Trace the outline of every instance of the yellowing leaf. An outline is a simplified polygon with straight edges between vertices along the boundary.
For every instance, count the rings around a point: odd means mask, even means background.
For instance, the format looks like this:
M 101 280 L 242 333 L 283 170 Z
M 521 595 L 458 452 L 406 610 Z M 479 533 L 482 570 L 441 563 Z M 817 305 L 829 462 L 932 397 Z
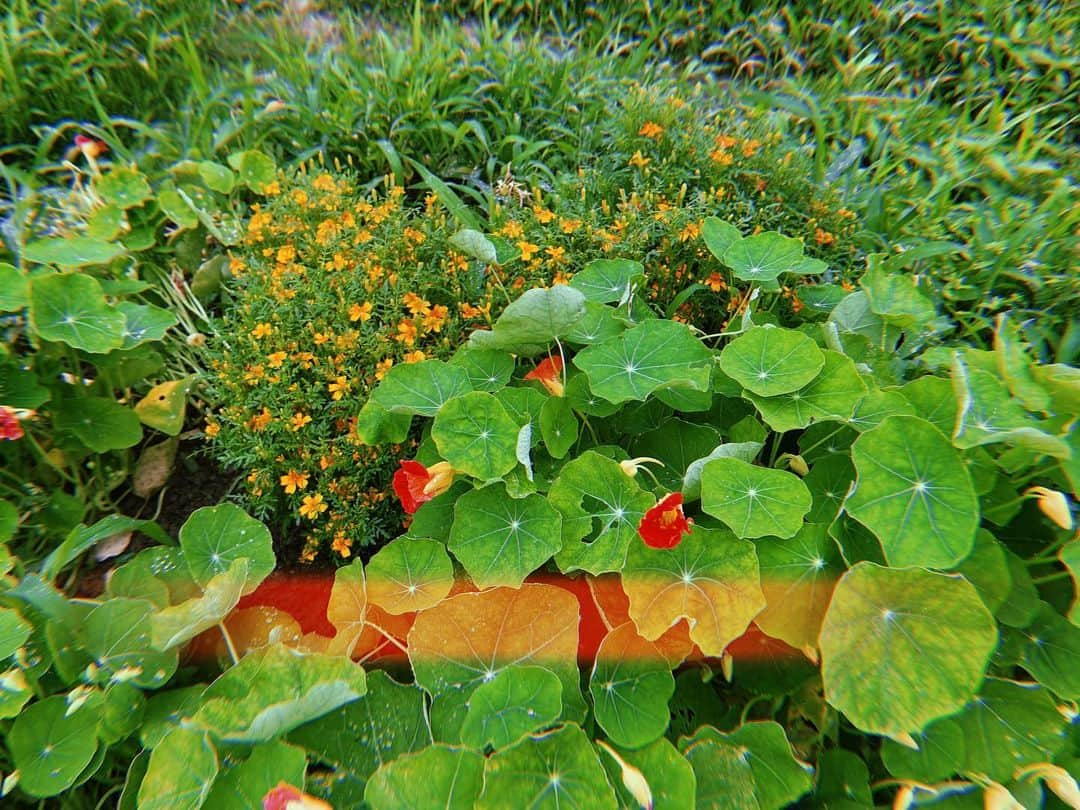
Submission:
M 153 387 L 134 408 L 141 423 L 171 436 L 178 436 L 183 426 L 187 395 L 195 381 L 195 375 L 178 380 L 162 383 Z

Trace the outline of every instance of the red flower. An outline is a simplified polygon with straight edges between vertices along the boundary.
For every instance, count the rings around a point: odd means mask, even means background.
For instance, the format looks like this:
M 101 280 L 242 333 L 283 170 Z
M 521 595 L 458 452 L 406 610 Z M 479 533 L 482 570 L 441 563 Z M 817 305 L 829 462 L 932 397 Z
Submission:
M 660 549 L 669 549 L 678 545 L 684 533 L 688 533 L 693 522 L 686 518 L 682 509 L 683 495 L 677 492 L 666 496 L 655 506 L 647 511 L 639 523 L 638 532 L 647 546 Z
M 262 799 L 262 810 L 332 810 L 331 806 L 325 802 L 303 793 L 298 789 L 281 780 L 277 786 L 269 791 Z
M 539 380 L 552 396 L 563 397 L 564 389 L 562 379 L 562 373 L 564 365 L 562 357 L 550 357 L 545 359 L 524 377 L 525 380 Z
M 81 134 L 77 134 L 74 139 L 75 147 L 85 156 L 89 158 L 96 158 L 108 152 L 108 145 L 104 142 Z
M 24 432 L 14 411 L 6 406 L 0 406 L 0 440 L 18 440 L 24 436 Z
M 446 491 L 453 482 L 454 471 L 446 461 L 436 463 L 429 468 L 418 462 L 410 460 L 401 460 L 399 469 L 394 475 L 392 484 L 394 491 L 399 498 L 405 511 L 410 514 L 415 513 L 423 503 L 430 500 Z

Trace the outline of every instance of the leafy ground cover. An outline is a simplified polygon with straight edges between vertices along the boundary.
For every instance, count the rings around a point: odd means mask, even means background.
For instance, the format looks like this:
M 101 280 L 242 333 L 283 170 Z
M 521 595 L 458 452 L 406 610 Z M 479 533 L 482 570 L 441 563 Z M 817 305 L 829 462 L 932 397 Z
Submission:
M 5 136 L 0 261 L 0 793 L 12 805 L 82 807 L 661 807 L 1080 806 L 1078 477 L 1074 172 L 1075 12 L 1035 3 L 1003 8 L 782 4 L 745 14 L 733 6 L 373 5 L 122 4 L 99 0 L 58 10 L 23 1 L 8 9 L 0 45 Z

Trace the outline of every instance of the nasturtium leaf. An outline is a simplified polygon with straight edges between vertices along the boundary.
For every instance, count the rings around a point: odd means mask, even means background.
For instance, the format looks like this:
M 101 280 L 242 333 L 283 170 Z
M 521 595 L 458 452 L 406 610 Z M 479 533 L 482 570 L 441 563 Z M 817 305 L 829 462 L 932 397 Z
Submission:
M 852 447 L 852 457 L 857 473 L 856 485 L 845 501 L 845 511 L 868 527 L 880 540 L 889 564 L 900 567 L 910 565 L 949 568 L 963 560 L 972 550 L 979 521 L 978 503 L 967 469 L 944 435 L 931 424 L 917 417 L 890 416 L 877 427 L 862 434 Z
M 409 413 L 393 413 L 378 404 L 372 397 L 361 408 L 357 421 L 355 434 L 360 443 L 371 446 L 383 444 L 402 443 L 408 436 L 413 416 Z
M 175 727 L 153 748 L 147 770 L 138 791 L 138 810 L 200 810 L 211 790 L 219 770 L 217 753 L 208 735 L 204 732 Z
M 20 311 L 29 305 L 30 280 L 16 268 L 8 263 L 0 262 L 0 312 L 16 312 Z
M 1009 391 L 994 374 L 967 365 L 958 351 L 953 357 L 952 378 L 959 411 L 952 441 L 957 447 L 966 448 L 993 443 L 1003 442 L 1060 458 L 1069 458 L 1071 451 L 1066 441 L 1041 430 L 1038 423 L 1012 397 Z
M 125 250 L 122 245 L 88 236 L 65 236 L 48 238 L 29 243 L 25 246 L 23 257 L 28 261 L 41 264 L 50 264 L 65 268 L 75 268 L 92 265 L 105 264 L 124 254 Z
M 853 751 L 837 748 L 821 751 L 817 761 L 817 779 L 815 787 L 815 798 L 827 808 L 837 808 L 872 807 L 874 803 L 870 785 L 870 775 L 866 762 Z
M 958 410 L 956 399 L 950 380 L 928 375 L 916 379 L 902 386 L 899 390 L 912 406 L 916 415 L 930 422 L 947 436 L 951 436 L 955 427 Z
M 644 322 L 615 337 L 587 347 L 574 357 L 573 363 L 586 374 L 590 389 L 597 395 L 613 403 L 621 403 L 630 400 L 643 400 L 660 388 L 678 386 L 700 391 L 708 391 L 712 356 L 708 349 L 695 337 L 687 326 L 677 322 L 657 319 Z
M 901 329 L 888 323 L 872 311 L 869 299 L 865 291 L 859 290 L 845 297 L 834 307 L 828 318 L 828 324 L 835 326 L 840 334 L 848 333 L 859 335 L 867 338 L 874 347 L 886 351 L 893 351 L 901 335 Z
M 437 606 L 419 613 L 408 637 L 409 655 L 417 683 L 437 699 L 441 696 L 452 695 L 466 699 L 479 684 L 492 680 L 502 669 L 512 665 L 537 665 L 549 669 L 559 677 L 563 687 L 564 718 L 578 718 L 584 715 L 584 700 L 580 693 L 577 660 L 579 605 L 577 599 L 567 590 L 551 585 L 526 583 L 519 589 L 497 588 L 477 593 L 466 593 L 450 597 Z
M 372 393 L 372 399 L 380 406 L 391 413 L 410 414 L 433 417 L 446 402 L 471 390 L 468 373 L 459 366 L 447 364 L 439 360 L 426 360 L 416 363 L 394 365 Z
M 825 455 L 815 461 L 803 480 L 811 494 L 813 502 L 810 511 L 806 517 L 807 522 L 831 524 L 837 517 L 844 499 L 855 479 L 855 471 L 848 455 L 844 454 Z
M 564 457 L 577 440 L 578 436 L 579 424 L 571 406 L 563 397 L 551 397 L 545 402 L 540 415 L 540 423 L 541 435 L 548 453 L 554 458 L 559 459 Z
M 642 773 L 649 787 L 655 810 L 671 810 L 694 807 L 696 782 L 692 767 L 668 739 L 662 737 L 642 748 L 634 750 L 617 749 L 618 756 L 629 765 Z M 641 810 L 641 804 L 630 792 L 624 784 L 622 767 L 609 755 L 601 754 L 601 761 L 607 771 L 609 782 L 615 787 L 620 807 L 626 810 Z
M 114 166 L 109 172 L 96 178 L 94 188 L 97 193 L 105 202 L 123 209 L 133 208 L 140 205 L 150 198 L 152 192 L 150 186 L 145 177 L 134 167 Z
M 851 359 L 840 353 L 826 350 L 824 366 L 819 375 L 804 387 L 790 393 L 766 398 L 750 393 L 746 397 L 755 405 L 766 423 L 775 430 L 781 432 L 806 427 L 816 421 L 846 421 L 850 419 L 859 403 L 868 391 Z
M 998 371 L 1013 395 L 1029 411 L 1045 411 L 1050 407 L 1051 399 L 1049 391 L 1037 382 L 1032 372 L 1034 364 L 1027 354 L 1019 328 L 1006 314 L 1000 314 L 998 318 L 994 335 L 994 351 Z
M 637 481 L 626 474 L 616 461 L 590 450 L 570 461 L 563 467 L 549 492 L 548 501 L 562 514 L 562 549 L 555 559 L 562 571 L 584 570 L 594 574 L 620 570 L 629 544 L 638 540 L 637 527 L 646 511 L 654 505 L 655 497 L 641 489 Z
M 710 411 L 714 400 L 714 396 L 712 390 L 695 390 L 691 388 L 680 386 L 671 387 L 658 389 L 655 393 L 656 399 L 676 411 L 683 413 L 704 413 Z
M 1063 699 L 1074 700 L 1080 698 L 1080 630 L 1047 604 L 1043 603 L 1033 622 L 1023 631 L 1026 638 L 1021 664 L 1037 681 Z
M 720 355 L 720 368 L 752 393 L 767 397 L 790 393 L 804 387 L 814 379 L 825 365 L 825 356 L 811 338 L 794 330 L 768 326 L 754 328 L 737 337 L 724 348 Z
M 33 278 L 30 294 L 30 319 L 33 329 L 40 338 L 49 341 L 63 342 L 75 348 L 102 354 L 122 346 L 125 317 L 120 311 L 106 303 L 99 282 L 91 276 L 80 274 L 51 274 Z
M 498 264 L 498 257 L 495 245 L 490 241 L 486 235 L 476 229 L 465 228 L 452 235 L 449 240 L 450 244 L 468 256 L 487 264 Z
M 617 311 L 610 306 L 587 301 L 585 305 L 585 314 L 564 337 L 565 342 L 575 345 L 588 345 L 595 344 L 616 336 L 625 331 L 627 327 L 627 323 L 617 316 Z
M 956 571 L 969 580 L 975 587 L 986 606 L 995 614 L 1007 598 L 1012 585 L 1012 580 L 1004 547 L 988 530 L 980 529 L 977 533 L 973 550 L 956 568 Z
M 475 348 L 506 350 L 519 355 L 534 356 L 546 352 L 554 340 L 568 333 L 585 314 L 585 297 L 581 292 L 566 285 L 557 285 L 550 288 L 542 288 L 529 290 L 507 306 L 490 331 L 476 331 L 471 334 L 469 344 Z
M 179 530 L 179 542 L 194 580 L 206 588 L 210 580 L 228 569 L 236 559 L 247 558 L 249 565 L 244 593 L 251 593 L 274 569 L 275 560 L 270 533 L 263 523 L 251 517 L 236 505 L 227 503 L 212 507 L 202 507 L 191 514 Z
M 896 778 L 913 780 L 928 783 L 944 780 L 963 769 L 965 756 L 964 730 L 954 718 L 948 717 L 933 722 L 922 731 L 912 734 L 912 738 L 919 748 L 913 749 L 907 745 L 888 739 L 883 740 L 881 751 L 882 760 L 891 775 Z
M 628 748 L 639 748 L 661 737 L 670 723 L 669 701 L 675 690 L 675 683 L 667 661 L 655 644 L 639 636 L 634 623 L 628 622 L 611 630 L 600 643 L 590 680 L 590 688 L 597 722 L 614 744 Z
M 211 161 L 201 161 L 198 165 L 199 175 L 209 189 L 225 194 L 231 193 L 235 184 L 235 174 L 228 168 Z
M 1051 399 L 1051 411 L 1058 415 L 1070 415 L 1080 412 L 1080 368 L 1062 363 L 1049 364 L 1033 366 L 1032 373 L 1038 383 L 1047 390 Z
M 701 233 L 706 246 L 715 258 L 722 260 L 729 247 L 736 242 L 742 239 L 741 231 L 734 225 L 715 217 L 706 217 L 702 223 Z
M 719 443 L 719 434 L 715 427 L 685 421 L 680 419 L 670 419 L 656 429 L 630 437 L 630 452 L 635 456 L 655 459 L 662 463 L 657 465 L 650 464 L 648 468 L 663 488 L 671 492 L 681 488 L 688 469 L 695 461 L 705 457 L 716 449 Z
M 93 658 L 99 671 L 98 679 L 104 683 L 123 669 L 132 674 L 129 682 L 141 688 L 152 689 L 162 687 L 177 670 L 178 655 L 176 650 L 159 651 L 153 647 L 151 635 L 151 617 L 157 611 L 154 604 L 143 599 L 113 598 L 97 604 L 85 619 L 81 633 L 87 650 Z
M 916 568 L 893 569 L 860 562 L 842 577 L 835 588 L 820 634 L 825 698 L 862 731 L 896 737 L 923 729 L 930 721 L 959 711 L 975 693 L 997 642 L 996 624 L 972 585 L 965 580 Z
M 201 810 L 232 810 L 236 808 L 257 808 L 261 806 L 263 797 L 281 782 L 296 786 L 303 786 L 307 762 L 305 753 L 301 748 L 276 740 L 254 746 L 246 759 L 218 775 Z
M 335 628 L 335 636 L 328 642 L 324 652 L 349 658 L 364 632 L 368 607 L 368 601 L 365 570 L 360 559 L 336 569 L 326 612 L 328 622 Z
M 14 609 L 8 608 L 0 608 L 0 660 L 4 660 L 14 654 L 16 650 L 24 644 L 30 636 L 33 627 Z
M 93 451 L 100 453 L 134 446 L 142 439 L 142 429 L 135 411 L 112 400 L 101 397 L 77 397 L 61 401 L 53 412 L 57 430 L 68 431 Z
M 55 695 L 33 703 L 20 713 L 6 734 L 6 742 L 15 767 L 19 772 L 19 787 L 30 796 L 41 798 L 57 795 L 72 786 L 93 757 L 98 747 L 98 741 L 95 733 L 98 717 L 88 706 L 67 715 L 67 701 L 63 696 Z
M 27 679 L 24 670 L 18 667 L 14 667 L 0 673 L 0 719 L 6 719 L 17 717 L 25 706 L 34 695 L 33 689 Z
M 690 636 L 707 656 L 720 656 L 731 642 L 741 636 L 766 603 L 761 589 L 758 562 L 753 543 L 739 539 L 726 530 L 694 526 L 677 547 L 670 549 L 651 549 L 639 541 L 631 543 L 622 575 L 622 586 L 629 599 L 629 613 L 638 631 L 647 640 L 656 640 L 682 618 L 689 622 Z
M 915 409 L 903 395 L 897 390 L 883 391 L 872 388 L 858 404 L 853 415 L 847 422 L 856 430 L 862 432 L 878 426 L 889 416 L 914 416 L 918 415 Z
M 720 444 L 714 448 L 706 455 L 696 459 L 687 466 L 682 482 L 682 490 L 684 497 L 688 502 L 700 498 L 702 472 L 706 464 L 717 458 L 736 458 L 751 464 L 762 449 L 764 444 L 757 441 L 733 442 Z
M 790 273 L 809 275 L 822 273 L 828 267 L 825 262 L 804 256 L 802 243 L 798 239 L 787 237 L 775 232 L 766 232 L 734 241 L 725 251 L 722 261 L 731 268 L 735 277 L 741 280 L 760 284 L 762 289 L 775 291 L 779 289 L 778 278 L 781 274 Z
M 872 312 L 887 322 L 903 329 L 917 331 L 935 319 L 936 314 L 933 302 L 918 286 L 914 277 L 905 273 L 888 273 L 882 267 L 880 262 L 871 260 L 859 283 L 866 293 Z
M 126 321 L 123 333 L 123 343 L 121 348 L 126 349 L 132 348 L 144 342 L 162 339 L 170 327 L 177 324 L 176 316 L 167 310 L 156 306 L 139 304 L 123 300 L 115 308 L 124 314 Z
M 365 804 L 373 810 L 412 810 L 419 808 L 439 807 L 445 810 L 473 810 L 483 786 L 484 759 L 478 752 L 442 745 L 434 745 L 418 752 L 404 755 L 381 766 L 372 776 L 364 792 Z
M 346 774 L 360 781 L 360 787 L 381 765 L 394 761 L 402 755 L 428 747 L 432 742 L 427 723 L 423 691 L 415 686 L 400 684 L 383 671 L 375 670 L 367 678 L 367 691 L 364 696 L 295 729 L 288 737 L 289 741 L 305 748 L 316 758 L 333 766 L 341 774 Z
M 827 525 L 806 523 L 791 539 L 770 540 L 756 545 L 766 608 L 754 619 L 757 626 L 768 635 L 779 639 L 817 659 L 816 648 L 822 622 L 837 579 L 845 569 L 839 550 L 827 533 Z
M 804 517 L 812 505 L 812 496 L 801 479 L 792 473 L 782 470 L 757 466 L 733 457 L 712 459 L 702 468 L 701 485 L 702 510 L 726 523 L 739 538 L 756 538 L 768 535 L 790 539 L 802 526 Z
M 202 703 L 193 720 L 223 741 L 248 743 L 268 741 L 362 696 L 366 690 L 365 671 L 346 657 L 300 653 L 279 644 L 252 651 L 205 690 Z
M 184 427 L 184 418 L 187 408 L 189 392 L 196 379 L 192 376 L 159 383 L 148 391 L 144 397 L 135 404 L 135 414 L 146 427 L 158 430 L 168 436 L 177 436 Z
M 796 759 L 782 726 L 771 721 L 745 723 L 733 732 L 725 734 L 710 726 L 703 726 L 691 737 L 679 740 L 679 747 L 693 768 L 697 781 L 697 807 L 739 810 L 779 810 L 790 805 L 812 789 L 812 767 Z
M 487 481 L 502 477 L 517 464 L 517 442 L 519 427 L 494 395 L 483 392 L 471 392 L 454 398 L 440 408 L 432 424 L 431 435 L 442 457 L 456 470 L 483 481 Z
M 369 561 L 366 570 L 367 600 L 394 615 L 430 608 L 442 601 L 450 592 L 454 584 L 453 564 L 443 544 L 430 539 L 401 537 L 390 542 L 376 553 Z
M 446 492 L 422 504 L 414 515 L 406 536 L 414 538 L 433 539 L 444 543 L 448 541 L 453 517 L 453 509 L 457 499 L 465 492 L 471 490 L 471 485 L 460 477 Z
M 485 764 L 483 791 L 476 805 L 476 810 L 503 810 L 509 807 L 527 807 L 533 810 L 558 810 L 562 808 L 587 807 L 591 810 L 616 810 L 618 802 L 598 757 L 598 753 L 580 727 L 570 724 L 548 733 L 527 738 L 513 747 L 495 753 Z
M 157 203 L 163 214 L 170 220 L 182 229 L 191 229 L 197 227 L 199 223 L 199 218 L 195 209 L 189 200 L 173 189 L 162 189 L 156 196 Z
M 519 387 L 501 389 L 495 395 L 519 428 L 530 425 L 531 440 L 532 444 L 538 444 L 541 438 L 539 422 L 542 408 L 550 397 L 541 391 L 531 388 Z
M 7 407 L 18 408 L 36 409 L 49 400 L 51 396 L 49 389 L 39 384 L 38 377 L 34 372 L 18 368 L 13 365 L 0 364 L 0 399 Z
M 234 560 L 226 571 L 213 577 L 206 584 L 202 595 L 191 598 L 151 615 L 150 620 L 153 646 L 160 650 L 168 650 L 193 638 L 203 631 L 220 623 L 238 603 L 245 590 L 250 562 L 246 556 Z
M 996 612 L 997 619 L 1006 626 L 1018 628 L 1025 628 L 1033 621 L 1041 606 L 1038 589 L 1033 581 L 1026 562 L 1016 554 L 1006 548 L 1004 552 L 1011 582 L 1011 586 L 1004 601 Z
M 507 352 L 492 350 L 473 349 L 466 347 L 456 353 L 449 362 L 450 366 L 459 367 L 465 370 L 470 384 L 474 390 L 492 393 L 501 389 L 510 381 L 515 368 L 514 357 Z
M 644 277 L 644 267 L 640 262 L 627 259 L 596 259 L 586 264 L 583 270 L 575 274 L 570 283 L 571 287 L 583 293 L 587 301 L 603 304 L 624 302 L 629 299 L 633 289 Z
M 237 174 L 238 180 L 252 190 L 258 193 L 264 193 L 267 187 L 276 180 L 276 168 L 274 160 L 259 150 L 247 150 L 228 155 L 228 164 Z
M 496 586 L 519 587 L 526 577 L 562 548 L 562 515 L 546 498 L 534 493 L 523 498 L 511 498 L 502 482 L 464 493 L 456 502 L 448 547 L 480 589 Z
M 527 735 L 552 725 L 562 713 L 562 683 L 552 671 L 538 666 L 510 666 L 476 688 L 469 698 L 468 708 L 461 730 L 461 743 L 480 750 L 489 745 L 497 751 L 513 745 Z
M 1074 589 L 1074 598 L 1068 616 L 1069 620 L 1076 626 L 1080 627 L 1080 540 L 1073 540 L 1062 547 L 1058 553 L 1058 558 L 1067 568 L 1073 581 Z

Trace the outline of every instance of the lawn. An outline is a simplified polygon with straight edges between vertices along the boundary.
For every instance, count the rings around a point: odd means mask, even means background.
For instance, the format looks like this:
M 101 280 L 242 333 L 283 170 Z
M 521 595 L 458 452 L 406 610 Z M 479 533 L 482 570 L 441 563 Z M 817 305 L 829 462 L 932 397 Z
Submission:
M 1080 14 L 1069 4 L 770 2 L 750 13 L 737 3 L 285 2 L 13 0 L 0 27 L 0 786 L 5 806 L 90 808 L 601 808 L 1080 807 L 1080 532 L 1080 304 L 1077 118 Z

